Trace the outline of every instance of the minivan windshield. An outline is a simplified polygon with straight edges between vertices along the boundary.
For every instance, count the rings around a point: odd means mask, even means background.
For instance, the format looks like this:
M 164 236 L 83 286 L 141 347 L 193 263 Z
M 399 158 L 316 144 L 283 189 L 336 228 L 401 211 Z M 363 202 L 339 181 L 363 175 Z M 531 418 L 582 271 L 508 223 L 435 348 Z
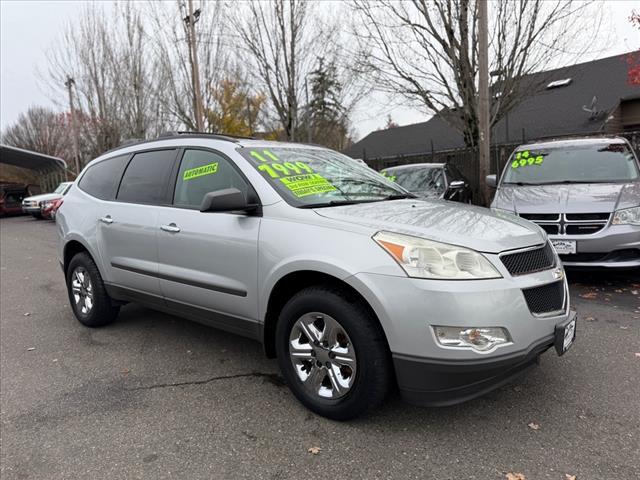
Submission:
M 393 180 L 400 185 L 411 192 L 428 192 L 433 191 L 440 194 L 444 191 L 445 184 L 442 167 L 438 166 L 423 166 L 409 167 L 390 168 L 383 170 L 387 177 Z
M 594 145 L 531 149 L 522 148 L 515 151 L 507 164 L 502 182 L 504 184 L 530 184 L 535 185 L 557 183 L 603 183 L 633 181 L 639 179 L 639 171 L 637 162 L 629 146 L 623 143 L 602 143 Z
M 67 188 L 70 187 L 71 183 L 61 183 L 55 190 L 53 193 L 59 194 L 63 194 L 66 193 Z
M 236 149 L 280 194 L 291 205 L 302 208 L 320 207 L 344 204 L 359 203 L 414 197 L 410 193 L 373 170 L 348 157 L 327 149 L 265 146 L 261 147 L 251 146 Z

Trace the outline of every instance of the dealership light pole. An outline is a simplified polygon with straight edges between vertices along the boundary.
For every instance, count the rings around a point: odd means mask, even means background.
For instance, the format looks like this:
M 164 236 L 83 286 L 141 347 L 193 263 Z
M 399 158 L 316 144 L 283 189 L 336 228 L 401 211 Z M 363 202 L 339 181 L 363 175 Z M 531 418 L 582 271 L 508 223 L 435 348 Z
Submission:
M 488 189 L 485 183 L 485 177 L 489 174 L 490 152 L 490 127 L 489 94 L 488 43 L 488 27 L 487 0 L 480 0 L 478 3 L 478 66 L 479 70 L 478 99 L 479 155 L 479 167 L 478 172 L 479 190 L 481 195 L 481 199 L 484 204 L 488 206 L 489 198 Z
M 68 76 L 65 82 L 65 86 L 68 88 L 69 105 L 71 117 L 72 129 L 72 139 L 74 159 L 75 162 L 76 176 L 80 174 L 80 163 L 78 141 L 78 133 L 77 126 L 74 103 L 73 98 L 73 93 L 72 89 L 75 84 L 75 81 L 72 77 Z

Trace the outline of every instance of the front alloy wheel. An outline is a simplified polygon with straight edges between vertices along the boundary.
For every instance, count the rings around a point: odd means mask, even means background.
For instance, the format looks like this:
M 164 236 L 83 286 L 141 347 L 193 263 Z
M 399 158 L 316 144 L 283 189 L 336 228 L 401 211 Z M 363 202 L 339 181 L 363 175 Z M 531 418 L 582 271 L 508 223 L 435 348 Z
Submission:
M 295 371 L 299 379 L 310 393 L 323 398 L 336 399 L 344 396 L 349 392 L 355 381 L 357 370 L 357 362 L 355 350 L 349 337 L 342 325 L 331 316 L 317 312 L 313 312 L 304 315 L 297 320 L 292 329 L 289 340 L 289 355 Z
M 284 306 L 279 314 L 275 335 L 275 345 L 279 365 L 286 382 L 297 399 L 311 410 L 323 416 L 337 420 L 346 420 L 354 418 L 379 405 L 384 399 L 390 387 L 392 378 L 392 365 L 386 340 L 381 326 L 364 301 L 348 290 L 330 286 L 319 285 L 307 287 L 294 294 Z

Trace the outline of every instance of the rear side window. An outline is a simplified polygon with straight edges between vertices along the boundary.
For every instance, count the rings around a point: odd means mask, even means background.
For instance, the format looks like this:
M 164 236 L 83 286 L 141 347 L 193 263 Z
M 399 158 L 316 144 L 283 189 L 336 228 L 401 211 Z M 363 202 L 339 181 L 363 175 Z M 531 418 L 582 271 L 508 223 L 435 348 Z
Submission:
M 114 200 L 119 183 L 129 155 L 114 157 L 100 162 L 90 167 L 81 178 L 78 186 L 88 194 L 103 200 Z
M 235 188 L 241 191 L 248 198 L 249 186 L 227 159 L 213 152 L 201 150 L 185 150 L 178 174 L 174 196 L 174 205 L 186 207 L 199 208 L 205 194 L 229 188 Z
M 117 200 L 125 202 L 152 204 L 160 204 L 165 203 L 165 195 L 167 183 L 171 172 L 176 154 L 176 150 L 159 150 L 136 154 L 129 163 L 124 174 L 118 191 Z

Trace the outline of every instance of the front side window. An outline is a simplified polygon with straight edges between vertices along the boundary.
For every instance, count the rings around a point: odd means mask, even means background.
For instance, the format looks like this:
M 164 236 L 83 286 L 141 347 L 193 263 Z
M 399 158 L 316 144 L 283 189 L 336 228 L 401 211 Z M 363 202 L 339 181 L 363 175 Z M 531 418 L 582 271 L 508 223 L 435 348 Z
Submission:
M 205 195 L 209 193 L 230 188 L 235 188 L 242 191 L 247 199 L 249 187 L 245 181 L 227 159 L 213 152 L 202 150 L 186 150 L 182 159 L 175 188 L 173 204 L 177 206 L 199 208 Z
M 440 194 L 445 190 L 445 182 L 442 169 L 441 167 L 422 167 L 411 167 L 391 168 L 384 171 L 388 175 L 394 177 L 395 182 L 411 192 L 415 193 L 434 192 Z
M 122 155 L 101 161 L 91 166 L 83 175 L 79 182 L 78 187 L 90 195 L 103 200 L 112 200 L 115 198 L 118 186 L 129 155 Z
M 359 203 L 406 197 L 407 192 L 375 171 L 354 161 L 350 158 L 333 151 L 325 149 L 278 147 L 265 146 L 263 147 L 243 147 L 236 149 L 277 191 L 291 205 L 302 208 L 327 206 L 344 203 Z
M 167 184 L 176 154 L 176 150 L 158 150 L 156 151 L 144 152 L 136 154 L 129 163 L 124 174 L 118 191 L 117 200 L 125 202 L 153 204 L 160 204 L 165 203 L 165 193 Z
M 528 184 L 577 183 L 603 183 L 633 181 L 639 178 L 638 166 L 634 155 L 628 146 L 623 143 L 612 143 L 583 146 L 579 145 L 566 147 L 531 149 L 518 149 L 511 157 L 507 164 L 502 182 L 504 184 Z

